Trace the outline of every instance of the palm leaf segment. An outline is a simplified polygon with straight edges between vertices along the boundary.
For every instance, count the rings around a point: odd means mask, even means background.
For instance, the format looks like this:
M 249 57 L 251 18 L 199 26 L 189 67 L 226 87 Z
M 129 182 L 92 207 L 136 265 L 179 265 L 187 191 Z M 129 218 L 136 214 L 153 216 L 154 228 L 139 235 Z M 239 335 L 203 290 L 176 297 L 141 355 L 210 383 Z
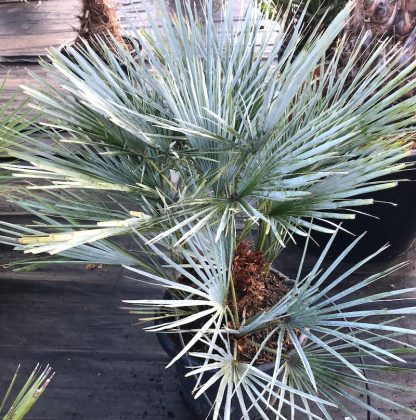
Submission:
M 38 364 L 29 376 L 24 384 L 18 391 L 10 407 L 4 415 L 3 420 L 19 420 L 24 418 L 41 396 L 54 376 L 54 373 L 48 365 L 43 370 Z M 3 410 L 5 409 L 14 390 L 17 377 L 20 366 L 19 366 L 14 375 L 8 388 L 0 401 L 0 415 L 3 415 Z
M 341 32 L 349 13 L 349 6 L 339 14 L 324 33 L 314 31 L 307 40 L 302 38 L 302 19 L 296 23 L 289 21 L 286 13 L 271 21 L 251 1 L 238 24 L 233 23 L 233 1 L 223 5 L 223 24 L 214 21 L 212 1 L 206 1 L 202 23 L 187 2 L 184 10 L 177 3 L 175 16 L 161 3 L 160 14 L 147 32 L 132 30 L 139 43 L 133 56 L 116 43 L 116 54 L 102 43 L 102 57 L 87 44 L 80 50 L 68 49 L 70 57 L 51 51 L 52 64 L 43 63 L 54 85 L 40 79 L 41 89 L 26 88 L 35 104 L 49 118 L 48 129 L 63 129 L 70 134 L 51 133 L 53 144 L 47 145 L 32 138 L 29 144 L 14 145 L 9 153 L 29 164 L 2 166 L 16 176 L 31 180 L 40 179 L 27 200 L 17 198 L 16 203 L 48 216 L 58 216 L 70 222 L 57 231 L 78 230 L 73 217 L 77 213 L 94 222 L 83 235 L 90 242 L 132 232 L 130 211 L 145 213 L 149 223 L 138 221 L 132 226 L 143 233 L 153 231 L 159 239 L 198 219 L 191 235 L 202 227 L 216 222 L 217 235 L 232 230 L 237 215 L 252 223 L 263 222 L 269 235 L 282 247 L 295 232 L 302 234 L 310 228 L 332 233 L 331 224 L 322 225 L 329 218 L 347 219 L 355 217 L 348 208 L 372 202 L 355 197 L 361 193 L 390 187 L 395 184 L 371 180 L 404 168 L 397 162 L 409 152 L 402 142 L 409 131 L 409 122 L 414 114 L 416 105 L 413 98 L 395 102 L 416 87 L 416 80 L 407 80 L 416 64 L 399 67 L 400 52 L 387 53 L 384 69 L 371 65 L 385 49 L 383 43 L 374 48 L 366 67 L 355 76 L 353 82 L 347 81 L 366 39 L 361 41 L 342 71 L 337 68 L 344 41 L 340 40 L 334 50 L 329 48 Z M 62 236 L 52 236 L 41 241 L 43 250 L 55 253 L 62 251 Z M 125 227 L 100 232 L 97 221 Z M 100 204 L 110 201 L 126 203 L 123 210 Z M 69 248 L 83 244 L 67 234 Z M 89 197 L 89 212 L 85 211 L 85 196 Z M 57 230 L 56 223 L 50 223 L 50 230 Z M 107 216 L 93 219 L 93 213 Z M 25 250 L 35 253 L 36 245 Z M 58 92 L 56 82 L 64 89 Z
M 16 95 L 12 95 L 9 99 L 4 101 L 4 102 L 0 107 L 0 159 L 7 156 L 8 148 L 11 144 L 18 142 L 24 131 L 26 136 L 30 134 L 34 134 L 37 130 L 33 124 L 34 120 L 34 116 L 30 109 L 29 110 L 25 107 L 26 103 L 18 103 Z M 0 168 L 0 183 L 2 192 L 5 183 L 13 179 L 10 172 Z M 6 95 L 6 79 L 0 82 L 0 98 Z
M 0 106 L 0 157 L 6 156 L 7 147 L 9 146 L 19 139 L 19 135 L 24 131 L 29 132 L 31 128 L 33 134 L 33 124 L 34 116 L 30 116 L 30 111 L 25 107 L 25 103 L 18 103 L 15 95 L 13 95 Z M 6 79 L 0 83 L 0 97 L 6 94 Z

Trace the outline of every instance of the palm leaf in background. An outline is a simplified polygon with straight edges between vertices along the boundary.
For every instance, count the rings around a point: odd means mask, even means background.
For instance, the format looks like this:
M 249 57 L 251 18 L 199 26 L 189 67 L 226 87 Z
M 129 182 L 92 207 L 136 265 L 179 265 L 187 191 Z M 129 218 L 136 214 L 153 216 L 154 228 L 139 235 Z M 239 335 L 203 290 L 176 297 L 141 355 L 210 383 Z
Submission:
M 223 24 L 214 21 L 212 3 L 207 0 L 202 23 L 188 3 L 183 11 L 178 1 L 174 17 L 162 2 L 158 19 L 147 32 L 132 29 L 141 45 L 133 55 L 118 45 L 116 54 L 102 42 L 103 57 L 87 44 L 82 50 L 69 49 L 66 55 L 51 51 L 52 64 L 42 63 L 54 85 L 41 79 L 42 88 L 25 90 L 32 96 L 33 105 L 50 119 L 51 145 L 32 138 L 29 143 L 10 144 L 10 155 L 27 163 L 1 165 L 17 177 L 36 181 L 27 198 L 11 194 L 10 199 L 44 219 L 43 236 L 21 240 L 26 253 L 54 253 L 136 231 L 152 232 L 155 241 L 179 231 L 184 225 L 193 224 L 193 231 L 184 233 L 178 240 L 185 240 L 203 226 L 214 223 L 217 227 L 216 238 L 235 229 L 236 216 L 246 220 L 247 227 L 262 224 L 260 248 L 266 243 L 271 260 L 295 233 L 304 234 L 310 228 L 331 233 L 335 228 L 325 221 L 329 218 L 347 219 L 355 217 L 349 209 L 373 201 L 354 198 L 361 193 L 391 187 L 396 184 L 371 180 L 404 168 L 397 162 L 409 152 L 403 143 L 412 130 L 409 126 L 416 105 L 413 97 L 395 104 L 396 100 L 415 88 L 415 79 L 403 84 L 416 64 L 412 63 L 398 72 L 399 51 L 388 53 L 384 68 L 360 72 L 351 84 L 346 81 L 361 49 L 360 44 L 341 73 L 336 72 L 345 40 L 341 39 L 334 50 L 329 48 L 341 32 L 350 12 L 349 6 L 339 14 L 322 34 L 317 28 L 306 40 L 301 32 L 302 19 L 294 25 L 284 14 L 273 22 L 251 2 L 237 27 L 233 26 L 233 1 L 223 5 Z M 369 64 L 385 50 L 381 43 L 370 53 Z M 48 232 L 65 233 L 60 235 L 45 236 Z M 132 220 L 131 213 L 144 215 Z M 175 183 L 171 176 L 179 174 Z
M 3 420 L 20 420 L 28 413 L 41 396 L 52 379 L 54 374 L 49 366 L 42 370 L 38 364 L 18 393 L 4 417 Z M 2 400 L 0 400 L 0 417 L 10 397 L 13 392 L 19 369 L 18 368 L 12 379 L 12 380 Z

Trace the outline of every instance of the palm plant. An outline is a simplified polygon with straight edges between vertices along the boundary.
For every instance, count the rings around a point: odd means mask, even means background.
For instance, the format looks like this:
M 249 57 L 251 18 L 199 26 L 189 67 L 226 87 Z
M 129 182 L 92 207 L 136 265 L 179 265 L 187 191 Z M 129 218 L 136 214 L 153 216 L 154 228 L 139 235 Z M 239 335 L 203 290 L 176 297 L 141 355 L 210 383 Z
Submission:
M 29 376 L 25 383 L 19 391 L 12 404 L 4 416 L 2 420 L 20 420 L 28 413 L 43 393 L 54 375 L 50 367 L 48 366 L 43 370 L 41 370 L 38 364 Z M 2 400 L 0 398 L 0 416 L 1 416 L 15 385 L 18 374 L 19 368 L 18 368 L 15 373 L 5 394 Z
M 294 22 L 286 12 L 272 20 L 251 1 L 239 24 L 233 23 L 233 2 L 224 3 L 222 24 L 214 21 L 212 1 L 204 2 L 202 21 L 189 3 L 177 2 L 174 16 L 161 1 L 160 14 L 148 32 L 135 30 L 136 50 L 134 57 L 115 41 L 110 49 L 103 40 L 100 55 L 87 43 L 65 55 L 51 50 L 49 63 L 42 64 L 54 84 L 38 78 L 43 88 L 24 88 L 32 96 L 32 106 L 45 114 L 50 142 L 22 135 L 18 143 L 6 139 L 9 154 L 21 162 L 1 166 L 29 184 L 8 194 L 8 199 L 39 218 L 34 227 L 1 223 L 1 241 L 35 257 L 15 264 L 30 268 L 52 263 L 94 263 L 124 265 L 135 274 L 169 291 L 162 300 L 128 300 L 147 320 L 159 319 L 152 331 L 178 333 L 183 346 L 170 364 L 189 353 L 201 363 L 187 374 L 195 377 L 195 397 L 215 388 L 212 417 L 230 419 L 234 402 L 240 405 L 242 413 L 255 411 L 267 419 L 267 409 L 280 419 L 286 406 L 311 418 L 331 418 L 328 406 L 334 405 L 354 419 L 344 399 L 387 419 L 383 413 L 355 396 L 355 390 L 415 415 L 413 411 L 368 389 L 368 383 L 386 389 L 397 389 L 393 384 L 369 379 L 364 371 L 388 369 L 389 360 L 403 361 L 400 336 L 415 332 L 394 325 L 395 317 L 416 312 L 414 307 L 368 310 L 368 304 L 381 305 L 415 290 L 409 289 L 373 294 L 359 299 L 353 296 L 401 266 L 367 278 L 341 292 L 335 289 L 372 256 L 338 276 L 333 273 L 358 239 L 327 268 L 322 268 L 331 240 L 313 269 L 304 276 L 301 268 L 290 288 L 277 301 L 249 316 L 239 303 L 234 269 L 240 245 L 252 241 L 253 252 L 262 264 L 260 282 L 270 277 L 270 268 L 284 246 L 298 235 L 309 236 L 312 230 L 335 234 L 340 227 L 327 219 L 354 219 L 353 207 L 373 202 L 355 198 L 358 194 L 393 187 L 395 183 L 373 180 L 405 168 L 399 161 L 410 152 L 405 140 L 414 133 L 411 124 L 416 108 L 415 98 L 396 101 L 415 88 L 416 80 L 407 80 L 416 63 L 396 69 L 402 57 L 399 50 L 387 51 L 384 69 L 370 67 L 386 49 L 382 42 L 373 50 L 366 68 L 349 80 L 365 40 L 360 40 L 340 73 L 338 65 L 346 40 L 342 39 L 330 50 L 348 20 L 351 4 L 339 13 L 324 32 L 317 28 L 305 37 L 302 33 L 302 16 Z M 269 373 L 259 368 L 259 361 L 266 353 L 274 366 Z M 255 350 L 249 361 L 241 359 L 241 349 L 247 343 Z M 120 235 L 128 235 L 133 241 L 129 247 L 117 242 Z M 349 371 L 340 378 L 340 367 Z
M 82 9 L 80 17 L 80 27 L 78 31 L 78 38 L 73 42 L 78 43 L 83 39 L 89 39 L 94 40 L 94 36 L 98 34 L 105 38 L 107 33 L 111 33 L 114 38 L 120 43 L 124 42 L 121 32 L 120 23 L 117 15 L 116 4 L 113 0 L 83 0 L 82 5 Z

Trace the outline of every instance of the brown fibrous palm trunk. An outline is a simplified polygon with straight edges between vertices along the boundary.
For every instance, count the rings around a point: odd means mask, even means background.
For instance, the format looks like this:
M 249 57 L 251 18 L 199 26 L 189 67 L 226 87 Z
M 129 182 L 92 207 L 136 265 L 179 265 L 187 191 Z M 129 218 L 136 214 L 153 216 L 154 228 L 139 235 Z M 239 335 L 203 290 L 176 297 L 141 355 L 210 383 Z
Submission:
M 416 0 L 357 0 L 350 20 L 347 26 L 346 31 L 348 38 L 344 51 L 344 60 L 348 60 L 356 44 L 360 37 L 365 36 L 365 44 L 360 58 L 357 62 L 355 67 L 350 74 L 350 78 L 353 79 L 359 70 L 367 61 L 367 57 L 371 54 L 373 50 L 370 46 L 375 46 L 379 41 L 387 41 L 387 47 L 386 51 L 401 49 L 398 70 L 412 61 L 416 59 Z M 379 59 L 374 65 L 385 63 L 385 58 L 382 53 Z M 416 94 L 416 92 L 412 92 L 405 97 Z
M 394 38 L 399 42 L 407 39 L 414 31 L 416 20 L 416 0 L 357 0 L 357 4 L 355 10 L 350 26 L 350 30 L 354 31 L 368 30 L 375 36 L 389 36 Z
M 416 51 L 416 0 L 357 0 L 356 6 L 352 14 L 351 19 L 347 27 L 347 32 L 353 41 L 367 32 L 368 42 L 389 38 L 392 48 L 403 47 L 408 58 L 413 57 Z
M 83 0 L 81 15 L 79 16 L 80 22 L 80 27 L 78 31 L 78 37 L 76 43 L 82 40 L 92 41 L 97 37 L 106 40 L 107 44 L 111 45 L 112 38 L 124 45 L 124 42 L 120 26 L 120 21 L 117 13 L 117 9 L 115 0 Z

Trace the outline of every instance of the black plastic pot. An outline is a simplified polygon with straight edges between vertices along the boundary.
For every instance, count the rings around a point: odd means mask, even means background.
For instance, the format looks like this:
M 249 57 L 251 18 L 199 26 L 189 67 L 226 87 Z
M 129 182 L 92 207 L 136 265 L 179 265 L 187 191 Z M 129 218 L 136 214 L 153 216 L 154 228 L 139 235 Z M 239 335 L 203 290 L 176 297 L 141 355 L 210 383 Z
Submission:
M 366 206 L 356 207 L 355 210 L 369 214 L 377 218 L 358 213 L 355 220 L 343 221 L 342 227 L 357 236 L 367 231 L 365 236 L 353 249 L 345 259 L 346 262 L 357 262 L 367 257 L 387 243 L 391 246 L 377 256 L 373 261 L 381 261 L 393 258 L 407 251 L 412 245 L 416 238 L 416 167 L 412 166 L 409 169 L 379 180 L 394 180 L 409 179 L 398 183 L 397 187 L 362 195 L 356 198 L 371 198 L 375 199 L 375 204 Z M 337 257 L 354 240 L 354 236 L 340 230 L 329 251 L 329 257 Z M 328 242 L 330 235 L 318 232 L 314 232 L 312 236 L 319 246 L 309 240 L 309 251 L 315 254 L 319 254 Z M 416 152 L 402 161 L 406 163 L 416 163 Z M 395 203 L 395 206 L 387 203 Z M 304 243 L 301 239 L 300 244 Z
M 211 418 L 212 414 L 212 409 L 218 389 L 218 385 L 215 384 L 208 389 L 205 394 L 201 395 L 198 399 L 195 399 L 192 393 L 197 381 L 196 376 L 184 377 L 191 369 L 199 366 L 203 363 L 203 359 L 197 359 L 186 354 L 175 363 L 175 366 L 181 391 L 186 403 L 195 415 L 195 420 L 203 420 Z M 182 347 L 177 334 L 165 333 L 157 333 L 157 337 L 162 347 L 171 359 L 181 351 Z M 243 416 L 238 403 L 231 408 L 231 418 L 239 419 Z M 274 367 L 274 362 L 257 366 L 257 368 L 272 375 Z M 213 375 L 208 372 L 204 376 L 204 383 Z M 293 286 L 294 282 L 286 277 L 285 283 Z M 163 299 L 170 298 L 170 295 L 166 293 Z M 161 319 L 154 322 L 158 324 L 162 323 Z M 247 407 L 252 406 L 247 400 Z M 254 420 L 258 417 L 250 416 Z
M 174 364 L 175 366 L 179 382 L 180 388 L 187 406 L 192 410 L 195 415 L 195 420 L 204 420 L 212 417 L 212 409 L 218 389 L 217 383 L 212 386 L 202 395 L 197 399 L 191 394 L 196 384 L 196 376 L 184 377 L 190 370 L 199 366 L 203 363 L 202 359 L 197 359 L 186 354 Z M 177 355 L 181 349 L 179 342 L 175 340 L 176 335 L 163 333 L 158 333 L 157 336 L 162 347 L 171 358 Z M 231 418 L 240 419 L 243 415 L 238 404 L 231 407 Z M 263 371 L 271 374 L 273 373 L 274 363 L 269 363 L 256 367 Z M 204 375 L 204 383 L 213 375 L 209 372 Z M 251 404 L 247 402 L 248 408 Z M 250 417 L 254 419 L 257 417 Z
M 202 395 L 196 400 L 192 394 L 192 392 L 196 384 L 196 377 L 184 377 L 193 368 L 201 366 L 202 359 L 199 360 L 186 354 L 179 360 L 175 364 L 177 374 L 181 391 L 187 406 L 191 409 L 195 416 L 195 420 L 204 420 L 211 417 L 212 412 L 213 402 L 215 398 L 218 388 L 215 384 L 208 389 L 207 392 Z M 181 351 L 181 347 L 171 334 L 157 333 L 158 339 L 163 348 L 171 358 L 172 358 Z M 238 406 L 232 407 L 231 418 L 241 418 L 242 414 Z M 204 378 L 204 382 L 207 380 L 213 375 L 208 372 Z M 261 367 L 263 371 L 265 367 L 268 370 L 273 369 L 273 365 L 269 366 Z

